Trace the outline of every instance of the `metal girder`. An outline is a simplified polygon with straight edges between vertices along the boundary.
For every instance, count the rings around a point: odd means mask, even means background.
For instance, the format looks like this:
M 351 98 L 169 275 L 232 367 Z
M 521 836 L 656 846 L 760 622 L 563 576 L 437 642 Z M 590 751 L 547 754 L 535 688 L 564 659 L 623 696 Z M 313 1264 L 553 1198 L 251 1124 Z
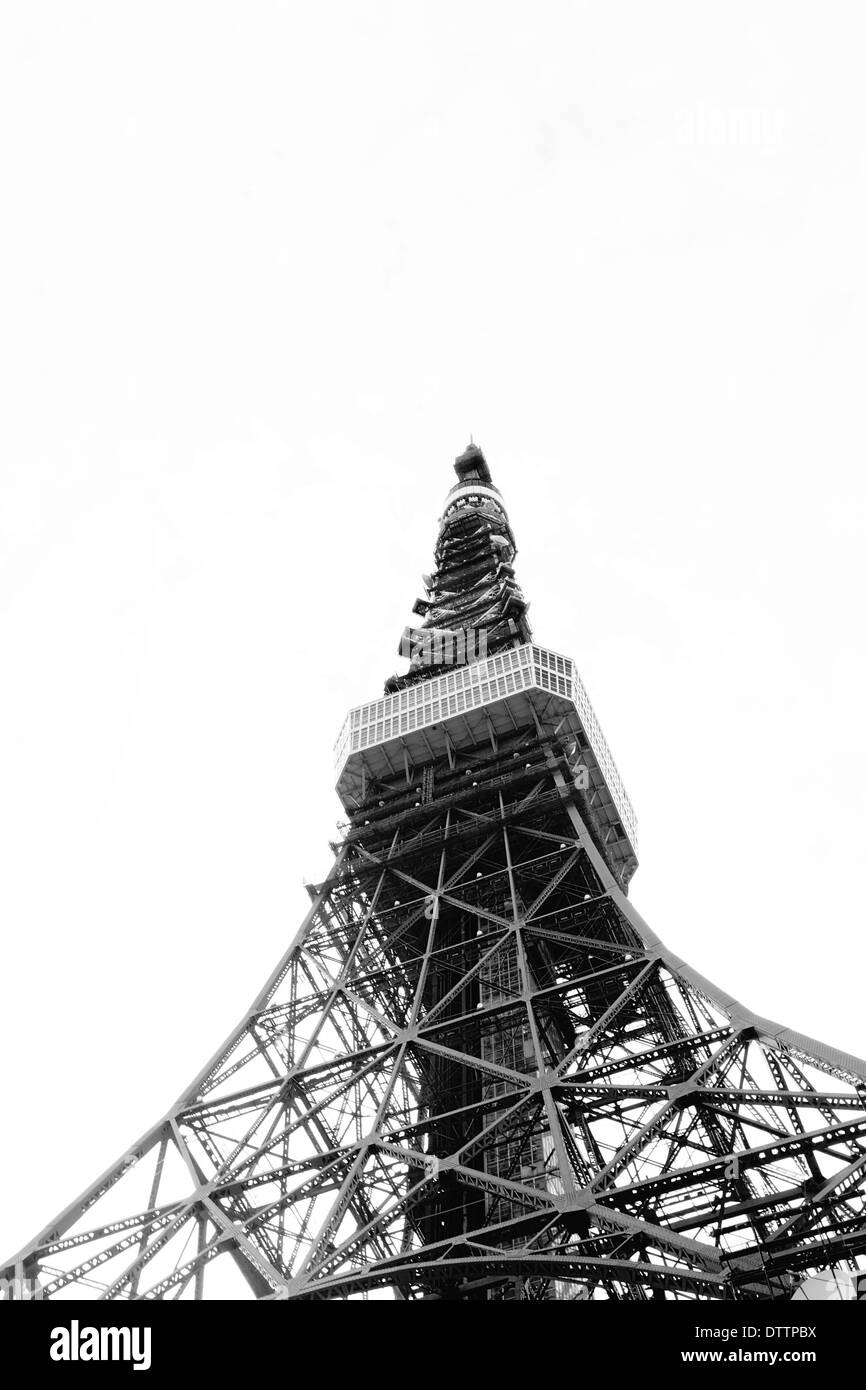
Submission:
M 752 1015 L 665 949 L 624 895 L 571 794 L 565 751 L 530 727 L 496 739 L 473 757 L 470 789 L 446 757 L 431 780 L 433 798 L 407 815 L 403 768 L 376 787 L 377 817 L 360 806 L 297 936 L 234 1031 L 162 1120 L 3 1268 L 39 1279 L 48 1297 L 72 1290 L 84 1297 L 451 1298 L 750 1298 L 786 1296 L 802 1273 L 864 1258 L 866 1245 L 866 1064 Z

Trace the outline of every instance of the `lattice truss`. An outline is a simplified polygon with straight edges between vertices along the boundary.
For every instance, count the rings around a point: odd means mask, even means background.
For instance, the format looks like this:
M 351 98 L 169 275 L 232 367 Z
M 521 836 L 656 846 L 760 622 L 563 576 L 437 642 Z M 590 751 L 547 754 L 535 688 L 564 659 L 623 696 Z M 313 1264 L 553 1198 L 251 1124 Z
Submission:
M 353 822 L 294 942 L 237 1030 L 167 1116 L 7 1267 L 6 1273 L 39 1280 L 46 1297 L 183 1298 L 251 1296 L 269 1298 L 787 1298 L 803 1273 L 861 1262 L 865 1250 L 866 1078 L 852 1061 L 754 1018 L 666 952 L 615 884 L 562 748 L 516 730 L 513 740 L 411 782 L 378 787 Z

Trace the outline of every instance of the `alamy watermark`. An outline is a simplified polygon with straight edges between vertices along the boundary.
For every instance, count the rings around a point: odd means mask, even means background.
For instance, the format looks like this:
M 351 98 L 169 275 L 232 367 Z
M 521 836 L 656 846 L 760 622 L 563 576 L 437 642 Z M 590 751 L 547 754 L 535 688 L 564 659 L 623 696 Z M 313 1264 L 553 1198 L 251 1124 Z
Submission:
M 40 1300 L 44 1298 L 44 1290 L 38 1278 L 14 1278 L 0 1278 L 0 1301 L 25 1301 Z
M 411 661 L 414 666 L 462 665 L 486 658 L 488 645 L 488 628 L 469 628 L 456 630 L 422 629 L 406 628 L 401 641 L 400 654 Z
M 700 104 L 679 111 L 676 120 L 676 141 L 681 145 L 723 148 L 768 148 L 778 146 L 783 140 L 787 123 L 786 113 L 782 109 L 762 106 L 740 106 L 716 107 Z
M 792 1300 L 823 1301 L 866 1301 L 866 1271 L 851 1271 L 839 1268 L 827 1272 L 806 1277 L 792 1295 Z

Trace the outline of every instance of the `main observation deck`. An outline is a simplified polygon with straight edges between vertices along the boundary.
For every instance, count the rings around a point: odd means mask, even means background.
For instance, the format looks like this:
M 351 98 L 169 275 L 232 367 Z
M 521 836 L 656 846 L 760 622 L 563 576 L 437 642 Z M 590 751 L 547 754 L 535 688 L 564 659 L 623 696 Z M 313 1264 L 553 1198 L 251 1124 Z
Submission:
M 364 777 L 392 777 L 409 766 L 490 745 L 490 739 L 536 723 L 533 714 L 545 733 L 556 734 L 563 742 L 576 741 L 578 762 L 584 769 L 585 793 L 601 834 L 604 851 L 625 887 L 637 867 L 637 821 L 625 788 L 573 660 L 531 643 L 513 647 L 350 710 L 335 745 L 336 789 L 346 810 L 357 810 L 363 796 Z

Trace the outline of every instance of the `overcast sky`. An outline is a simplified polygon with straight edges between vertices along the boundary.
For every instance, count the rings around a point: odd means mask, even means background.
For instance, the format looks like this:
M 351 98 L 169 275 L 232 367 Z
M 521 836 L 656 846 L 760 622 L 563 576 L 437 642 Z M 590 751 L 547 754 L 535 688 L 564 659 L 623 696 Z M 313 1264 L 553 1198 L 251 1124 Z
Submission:
M 866 828 L 864 602 L 865 18 L 860 4 L 554 3 L 38 3 L 4 5 L 0 22 L 0 336 L 0 893 L 3 1039 L 0 1256 L 32 1235 L 163 1113 L 243 1013 L 309 905 L 303 882 L 326 875 L 339 807 L 333 791 L 332 746 L 347 708 L 380 693 L 431 554 L 454 457 L 475 436 L 505 497 L 518 544 L 517 570 L 538 641 L 575 657 L 639 817 L 641 862 L 630 897 L 666 944 L 757 1012 L 864 1056 L 862 858 Z

